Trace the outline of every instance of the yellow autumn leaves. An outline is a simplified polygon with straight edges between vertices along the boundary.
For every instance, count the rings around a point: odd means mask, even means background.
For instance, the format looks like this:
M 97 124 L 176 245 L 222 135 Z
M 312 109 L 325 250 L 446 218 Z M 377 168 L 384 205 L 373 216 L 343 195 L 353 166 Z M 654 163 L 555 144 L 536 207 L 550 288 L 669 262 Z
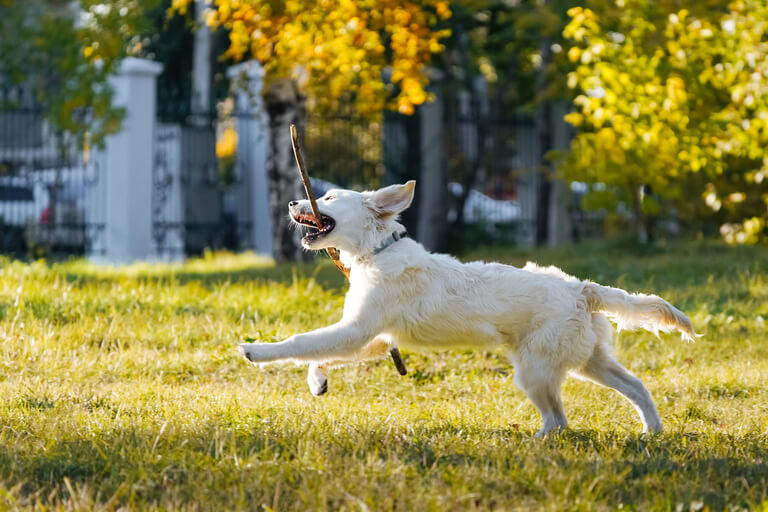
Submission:
M 655 19 L 649 17 L 647 0 L 623 0 L 623 8 L 618 13 L 598 13 L 577 6 L 568 12 L 571 19 L 563 34 L 573 45 L 566 54 L 573 66 L 567 80 L 568 86 L 575 91 L 574 110 L 565 119 L 579 129 L 564 169 L 569 178 L 626 187 L 649 184 L 661 195 L 682 198 L 683 189 L 690 191 L 691 183 L 709 184 L 701 195 L 717 199 L 718 194 L 750 196 L 760 192 L 757 179 L 768 155 L 768 5 L 758 0 L 744 0 L 731 3 L 727 12 L 718 15 L 696 16 L 671 4 L 666 14 L 653 11 Z M 751 241 L 762 224 L 751 219 L 730 239 Z M 745 190 L 720 189 L 723 174 L 738 175 Z M 704 173 L 706 180 L 687 178 L 698 173 Z
M 229 33 L 230 43 L 226 56 L 236 59 L 255 58 L 262 62 L 272 79 L 292 77 L 312 92 L 311 98 L 319 108 L 333 108 L 338 100 L 353 100 L 358 111 L 373 117 L 380 116 L 385 107 L 395 108 L 402 113 L 409 114 L 429 97 L 425 89 L 428 82 L 424 69 L 433 54 L 443 50 L 441 40 L 450 35 L 448 31 L 435 28 L 441 19 L 447 19 L 451 14 L 447 2 L 428 0 L 413 1 L 291 0 L 280 2 L 265 2 L 257 0 L 212 0 L 207 20 L 212 27 L 225 27 Z M 193 0 L 174 0 L 172 10 L 183 14 Z M 391 70 L 388 84 L 383 78 L 386 69 Z
M 221 133 L 217 140 L 215 149 L 217 157 L 220 159 L 229 159 L 234 158 L 237 149 L 238 141 L 238 133 L 234 127 L 228 126 Z

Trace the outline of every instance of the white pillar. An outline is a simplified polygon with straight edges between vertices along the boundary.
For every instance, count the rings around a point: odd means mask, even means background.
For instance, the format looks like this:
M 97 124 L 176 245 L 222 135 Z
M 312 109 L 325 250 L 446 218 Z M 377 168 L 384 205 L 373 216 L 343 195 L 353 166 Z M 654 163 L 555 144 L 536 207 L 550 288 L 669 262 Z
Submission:
M 211 85 L 211 29 L 206 23 L 207 11 L 209 7 L 210 0 L 196 0 L 195 4 L 196 18 L 196 26 L 194 38 L 192 81 L 192 92 L 191 105 L 193 114 L 206 114 L 210 113 Z
M 101 182 L 106 199 L 104 238 L 104 254 L 93 258 L 104 263 L 117 264 L 153 258 L 151 201 L 152 193 L 153 150 L 156 104 L 156 79 L 162 70 L 162 65 L 156 62 L 129 57 L 122 61 L 118 74 L 109 80 L 115 92 L 114 105 L 126 109 L 120 132 L 109 136 L 106 140 L 103 174 L 108 177 Z
M 227 73 L 235 87 L 235 93 L 238 142 L 236 156 L 237 173 L 242 181 L 241 195 L 238 199 L 238 218 L 250 219 L 253 248 L 258 253 L 273 257 L 272 221 L 269 200 L 269 188 L 267 176 L 267 160 L 269 139 L 268 120 L 262 97 L 264 71 L 258 61 L 252 60 L 230 67 Z

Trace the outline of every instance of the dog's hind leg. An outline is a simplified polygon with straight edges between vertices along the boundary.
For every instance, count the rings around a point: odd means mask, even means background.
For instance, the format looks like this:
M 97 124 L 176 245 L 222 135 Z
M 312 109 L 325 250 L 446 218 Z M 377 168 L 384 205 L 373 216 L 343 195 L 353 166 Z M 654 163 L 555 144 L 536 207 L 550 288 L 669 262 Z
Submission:
M 539 411 L 543 422 L 542 428 L 537 432 L 536 437 L 545 437 L 549 432 L 562 430 L 567 427 L 567 421 L 562 403 L 560 389 L 564 376 L 564 372 L 554 369 L 546 360 L 534 358 L 529 355 L 524 357 L 512 356 L 515 367 L 514 383 L 523 390 Z
M 606 340 L 606 335 L 611 337 L 613 330 L 606 318 L 601 315 L 593 315 L 594 330 L 598 333 L 598 343 L 592 356 L 584 366 L 573 372 L 595 383 L 609 387 L 613 389 L 630 401 L 637 411 L 643 424 L 643 432 L 658 432 L 662 431 L 662 424 L 656 406 L 647 390 L 640 380 L 632 374 L 610 355 L 609 351 L 610 337 Z

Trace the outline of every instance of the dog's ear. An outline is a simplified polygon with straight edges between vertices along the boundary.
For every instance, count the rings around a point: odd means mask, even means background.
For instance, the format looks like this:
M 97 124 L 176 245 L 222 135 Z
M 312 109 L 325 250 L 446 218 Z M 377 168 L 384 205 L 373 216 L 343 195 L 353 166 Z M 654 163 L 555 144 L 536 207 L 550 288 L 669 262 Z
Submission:
M 378 190 L 372 193 L 369 200 L 372 209 L 379 215 L 383 217 L 396 215 L 410 206 L 414 197 L 416 181 L 411 180 L 406 183 L 401 185 L 392 185 Z

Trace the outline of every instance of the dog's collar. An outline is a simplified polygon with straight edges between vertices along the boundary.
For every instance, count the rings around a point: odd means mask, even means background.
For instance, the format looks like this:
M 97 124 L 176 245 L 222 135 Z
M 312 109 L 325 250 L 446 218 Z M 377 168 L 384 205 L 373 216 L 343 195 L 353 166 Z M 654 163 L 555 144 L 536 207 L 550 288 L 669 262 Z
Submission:
M 371 254 L 364 256 L 360 256 L 356 259 L 360 262 L 364 262 L 369 260 L 374 256 L 380 253 L 389 247 L 396 242 L 408 236 L 407 231 L 403 230 L 398 232 L 397 231 L 392 233 L 377 247 L 373 250 Z
M 408 236 L 408 232 L 404 230 L 399 232 L 394 232 L 381 243 L 377 248 L 373 250 L 371 256 L 374 256 L 380 253 L 399 240 Z

